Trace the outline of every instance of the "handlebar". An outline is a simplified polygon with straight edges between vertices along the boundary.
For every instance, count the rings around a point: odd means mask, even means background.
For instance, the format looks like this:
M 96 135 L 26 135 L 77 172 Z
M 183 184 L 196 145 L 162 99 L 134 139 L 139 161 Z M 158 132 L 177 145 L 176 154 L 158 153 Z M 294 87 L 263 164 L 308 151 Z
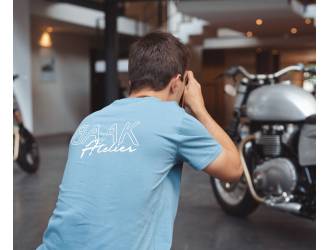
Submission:
M 312 74 L 316 74 L 316 70 L 315 67 L 306 67 L 302 64 L 298 64 L 296 65 L 292 65 L 284 68 L 274 73 L 270 74 L 252 74 L 247 71 L 244 67 L 240 66 L 235 66 L 230 68 L 224 73 L 219 75 L 217 78 L 219 78 L 227 75 L 232 77 L 235 79 L 237 75 L 242 75 L 250 80 L 263 80 L 270 79 L 268 80 L 276 79 L 290 72 L 296 71 L 301 72 L 307 72 Z

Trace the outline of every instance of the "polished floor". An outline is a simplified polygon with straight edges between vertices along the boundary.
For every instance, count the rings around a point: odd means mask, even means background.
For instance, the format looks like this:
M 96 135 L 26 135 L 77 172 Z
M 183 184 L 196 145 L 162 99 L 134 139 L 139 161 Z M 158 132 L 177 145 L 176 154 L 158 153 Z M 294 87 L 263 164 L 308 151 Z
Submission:
M 199 173 L 185 166 L 182 181 L 180 203 L 175 225 L 172 250 L 276 250 L 282 249 L 289 250 L 304 250 L 315 249 L 316 231 L 315 222 L 295 217 L 289 214 L 271 210 L 265 207 L 261 207 L 247 219 L 240 219 L 227 216 L 218 205 L 212 193 L 208 176 L 203 173 Z M 41 166 L 39 172 L 34 175 L 28 175 L 21 171 L 18 166 L 14 165 L 14 250 L 34 250 L 41 240 L 42 235 L 55 204 L 58 192 L 58 186 L 62 176 L 67 154 L 68 137 L 61 136 L 40 139 L 41 157 Z

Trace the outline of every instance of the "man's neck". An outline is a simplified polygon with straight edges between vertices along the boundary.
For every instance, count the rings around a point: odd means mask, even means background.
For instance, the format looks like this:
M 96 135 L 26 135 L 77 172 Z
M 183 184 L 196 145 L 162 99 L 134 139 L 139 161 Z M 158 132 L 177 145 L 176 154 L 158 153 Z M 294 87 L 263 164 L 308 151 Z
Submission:
M 136 97 L 151 96 L 155 97 L 163 101 L 167 101 L 168 99 L 166 93 L 165 93 L 162 91 L 146 90 L 142 90 L 135 92 L 131 93 L 128 97 Z

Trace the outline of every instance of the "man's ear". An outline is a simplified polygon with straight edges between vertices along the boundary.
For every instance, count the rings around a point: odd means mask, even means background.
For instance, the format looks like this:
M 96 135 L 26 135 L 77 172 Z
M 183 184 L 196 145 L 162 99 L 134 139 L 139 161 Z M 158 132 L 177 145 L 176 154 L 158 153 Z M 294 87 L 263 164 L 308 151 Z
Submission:
M 170 87 L 170 91 L 171 93 L 175 93 L 177 89 L 178 87 L 179 89 L 179 83 L 180 75 L 176 75 L 178 76 L 172 78 L 170 81 L 169 85 Z
M 131 87 L 131 80 L 128 81 L 128 86 Z

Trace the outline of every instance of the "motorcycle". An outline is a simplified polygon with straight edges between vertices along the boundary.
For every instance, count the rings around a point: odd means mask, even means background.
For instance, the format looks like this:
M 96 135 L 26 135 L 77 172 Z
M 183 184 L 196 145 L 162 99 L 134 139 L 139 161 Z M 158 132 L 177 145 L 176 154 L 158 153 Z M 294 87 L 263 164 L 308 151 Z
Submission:
M 211 185 L 216 198 L 221 207 L 227 214 L 240 217 L 246 217 L 255 211 L 260 204 L 306 218 L 315 219 L 316 203 L 316 103 L 315 96 L 301 88 L 291 84 L 287 81 L 281 81 L 281 77 L 291 72 L 300 72 L 315 75 L 315 68 L 308 68 L 301 64 L 287 67 L 273 74 L 252 74 L 240 66 L 232 67 L 219 77 L 230 76 L 237 85 L 226 84 L 224 88 L 226 94 L 235 97 L 233 116 L 228 128 L 227 132 L 238 146 L 244 172 L 239 181 L 234 183 L 221 181 L 216 178 L 211 177 Z M 242 76 L 240 80 L 236 80 L 239 75 Z
M 38 145 L 34 137 L 24 126 L 19 106 L 16 99 L 15 94 L 13 97 L 14 102 L 13 109 L 13 160 L 18 163 L 22 170 L 30 174 L 34 173 L 38 170 L 39 166 L 39 152 Z M 18 74 L 13 76 L 14 82 L 18 78 Z

